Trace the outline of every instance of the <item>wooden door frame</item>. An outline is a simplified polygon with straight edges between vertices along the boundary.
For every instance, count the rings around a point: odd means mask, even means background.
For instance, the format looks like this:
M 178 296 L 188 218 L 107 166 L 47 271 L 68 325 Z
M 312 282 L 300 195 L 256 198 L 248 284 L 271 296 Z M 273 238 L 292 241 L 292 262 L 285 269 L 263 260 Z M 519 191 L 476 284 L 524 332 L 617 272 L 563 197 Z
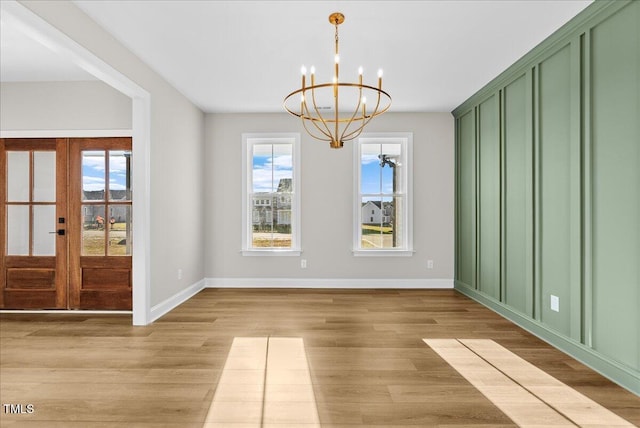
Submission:
M 150 194 L 151 106 L 151 96 L 148 92 L 132 80 L 101 59 L 95 54 L 32 11 L 27 7 L 17 2 L 2 1 L 0 5 L 3 17 L 20 24 L 32 36 L 44 42 L 62 56 L 99 79 L 132 99 L 132 129 L 125 134 L 113 130 L 103 131 L 90 130 L 24 131 L 0 131 L 0 136 L 7 137 L 81 137 L 127 135 L 133 137 L 132 189 L 135 189 L 133 196 L 133 218 L 143 219 L 133 232 L 136 244 L 133 255 L 133 325 L 147 325 L 164 313 L 152 313 L 151 307 L 150 222 Z

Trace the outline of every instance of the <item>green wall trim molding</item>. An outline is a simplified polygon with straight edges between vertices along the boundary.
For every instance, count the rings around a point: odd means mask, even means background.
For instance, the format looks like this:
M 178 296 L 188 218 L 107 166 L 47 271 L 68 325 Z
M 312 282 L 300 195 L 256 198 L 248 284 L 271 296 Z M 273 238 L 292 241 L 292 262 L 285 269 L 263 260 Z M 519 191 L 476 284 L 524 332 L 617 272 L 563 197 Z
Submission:
M 513 322 L 525 330 L 576 359 L 587 366 L 597 371 L 607 378 L 640 396 L 640 373 L 604 356 L 577 342 L 516 311 L 496 300 L 456 280 L 453 287 L 458 291 Z
M 613 14 L 631 2 L 640 0 L 595 0 L 593 3 L 539 44 L 479 90 L 466 101 L 451 112 L 456 117 L 460 116 L 468 111 L 520 76 L 526 74 L 529 69 L 552 51 L 558 49 L 558 44 L 567 42 L 571 37 L 584 32 L 593 25 L 595 21 L 600 21 Z

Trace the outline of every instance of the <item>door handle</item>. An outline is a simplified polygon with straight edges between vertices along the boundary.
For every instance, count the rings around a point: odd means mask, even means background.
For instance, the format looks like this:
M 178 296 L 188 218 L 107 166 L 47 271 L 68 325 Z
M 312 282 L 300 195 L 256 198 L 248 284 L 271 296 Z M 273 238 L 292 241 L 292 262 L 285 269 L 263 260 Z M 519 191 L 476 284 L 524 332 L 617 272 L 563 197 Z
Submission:
M 63 229 L 58 229 L 57 231 L 49 232 L 49 234 L 56 234 L 61 236 L 65 235 L 65 230 Z

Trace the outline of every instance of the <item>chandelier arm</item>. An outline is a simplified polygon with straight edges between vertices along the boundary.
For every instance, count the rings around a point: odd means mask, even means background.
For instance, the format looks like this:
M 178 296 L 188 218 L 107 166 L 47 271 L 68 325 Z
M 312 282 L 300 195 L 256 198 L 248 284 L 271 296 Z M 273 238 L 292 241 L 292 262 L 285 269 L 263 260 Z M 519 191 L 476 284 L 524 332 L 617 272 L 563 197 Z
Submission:
M 363 119 L 361 125 L 357 128 L 352 131 L 348 134 L 346 134 L 343 138 L 344 141 L 349 141 L 354 139 L 358 137 L 361 133 L 366 125 L 371 119 L 372 115 L 371 117 L 370 115 L 368 120 Z
M 377 101 L 375 106 L 373 110 L 369 116 L 363 115 L 362 120 L 362 124 L 356 129 L 344 137 L 348 140 L 356 139 L 361 133 L 364 128 L 371 120 L 374 117 L 378 114 L 377 112 L 379 108 L 381 96 L 380 98 L 381 92 L 377 91 Z
M 307 120 L 302 117 L 301 116 L 301 121 L 306 132 L 313 138 L 318 140 L 323 141 L 331 142 L 332 140 L 331 136 L 326 134 L 316 126 L 321 133 L 321 134 L 325 136 L 327 138 L 320 137 L 316 134 L 315 134 L 308 128 L 307 124 Z M 311 121 L 312 122 L 315 126 L 315 121 Z
M 308 134 L 312 136 L 312 137 L 321 141 L 326 141 L 331 142 L 333 138 L 323 118 L 320 114 L 315 103 L 313 104 L 316 111 L 318 117 L 314 117 L 310 114 L 308 106 L 306 100 L 303 102 L 304 112 L 305 114 L 301 117 L 303 125 Z M 320 134 L 324 135 L 326 138 L 319 137 L 309 129 L 307 125 L 307 121 L 311 122 Z M 326 129 L 326 133 L 318 124 L 318 121 L 322 122 Z M 313 99 L 313 93 L 312 96 Z
M 341 133 L 340 139 L 341 141 L 345 141 L 345 135 L 350 135 L 352 134 L 347 134 L 347 130 L 348 131 L 360 109 L 361 102 L 362 98 L 362 92 L 363 88 L 361 84 L 358 89 L 359 93 L 358 98 L 358 102 L 351 118 L 347 123 L 343 130 L 342 135 Z M 364 113 L 363 113 L 362 117 L 364 120 L 365 116 Z
M 364 129 L 364 126 L 360 126 L 360 127 L 349 134 L 345 137 L 344 141 L 350 141 L 356 138 L 358 138 Z
M 310 87 L 312 97 L 311 95 L 314 110 L 317 116 L 315 118 L 311 116 L 308 112 L 308 107 L 307 110 L 307 115 L 311 118 L 312 122 L 317 129 L 324 135 L 332 139 L 333 139 L 332 135 L 326 120 L 324 118 L 320 112 L 317 106 L 315 95 L 315 90 L 317 86 L 314 85 Z M 320 121 L 326 130 L 326 132 L 322 130 L 318 124 L 315 122 Z M 326 84 L 324 85 L 320 85 L 320 87 L 324 87 Z M 305 104 L 306 107 L 306 101 Z

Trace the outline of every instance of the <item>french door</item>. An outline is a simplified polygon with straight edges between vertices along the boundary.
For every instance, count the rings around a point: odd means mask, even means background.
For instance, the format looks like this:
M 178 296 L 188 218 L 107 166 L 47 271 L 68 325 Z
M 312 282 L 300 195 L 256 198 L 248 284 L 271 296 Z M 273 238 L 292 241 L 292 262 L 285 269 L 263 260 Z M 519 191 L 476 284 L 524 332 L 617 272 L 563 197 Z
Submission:
M 0 250 L 0 307 L 8 309 L 102 309 L 131 310 L 131 207 L 130 171 L 131 161 L 131 138 L 64 139 L 0 139 L 0 200 L 3 204 L 0 214 L 0 228 L 4 237 Z

